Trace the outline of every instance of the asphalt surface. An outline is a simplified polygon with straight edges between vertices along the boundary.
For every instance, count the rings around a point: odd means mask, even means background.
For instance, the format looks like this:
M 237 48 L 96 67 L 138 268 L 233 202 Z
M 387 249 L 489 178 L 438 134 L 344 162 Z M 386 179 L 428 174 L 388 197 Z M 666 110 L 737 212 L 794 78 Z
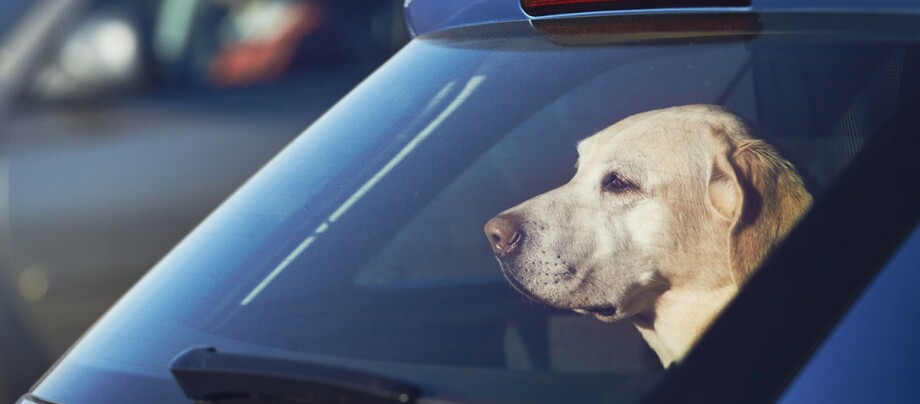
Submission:
M 2 277 L 9 302 L 19 308 L 22 338 L 32 340 L 36 358 L 30 361 L 43 371 L 65 352 L 87 328 L 135 282 L 242 183 L 369 73 L 365 70 L 316 74 L 272 85 L 233 90 L 168 90 L 128 96 L 92 104 L 27 107 L 19 112 L 12 123 L 6 159 L 9 169 L 9 196 L 12 266 Z M 18 392 L 0 392 L 0 400 L 15 397 L 25 391 L 21 381 L 10 381 Z

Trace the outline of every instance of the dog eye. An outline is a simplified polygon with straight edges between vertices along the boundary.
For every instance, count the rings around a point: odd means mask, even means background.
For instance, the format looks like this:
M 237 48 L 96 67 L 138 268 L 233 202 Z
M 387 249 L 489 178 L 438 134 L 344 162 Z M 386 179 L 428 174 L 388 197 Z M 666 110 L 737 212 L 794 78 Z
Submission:
M 608 173 L 602 182 L 602 189 L 606 192 L 610 192 L 619 193 L 627 191 L 634 187 L 631 183 L 624 179 L 617 173 Z

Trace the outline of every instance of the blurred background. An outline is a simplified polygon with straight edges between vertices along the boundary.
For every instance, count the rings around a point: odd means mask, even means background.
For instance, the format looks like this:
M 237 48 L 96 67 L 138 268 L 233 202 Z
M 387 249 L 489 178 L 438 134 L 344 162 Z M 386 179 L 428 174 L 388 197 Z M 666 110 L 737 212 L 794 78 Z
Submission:
M 0 402 L 11 402 L 21 395 L 106 309 L 224 199 L 321 114 L 409 40 L 399 0 L 0 0 L 0 305 Z

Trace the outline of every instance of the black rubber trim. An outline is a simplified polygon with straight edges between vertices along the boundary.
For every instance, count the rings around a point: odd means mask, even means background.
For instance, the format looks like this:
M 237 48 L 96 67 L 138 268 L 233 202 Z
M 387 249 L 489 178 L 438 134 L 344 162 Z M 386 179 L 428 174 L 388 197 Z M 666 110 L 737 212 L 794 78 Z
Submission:
M 369 403 L 413 403 L 419 395 L 419 388 L 412 384 L 384 376 L 328 364 L 221 352 L 212 347 L 193 347 L 176 356 L 170 365 L 170 371 L 188 398 L 201 402 L 239 401 L 252 402 L 352 402 Z

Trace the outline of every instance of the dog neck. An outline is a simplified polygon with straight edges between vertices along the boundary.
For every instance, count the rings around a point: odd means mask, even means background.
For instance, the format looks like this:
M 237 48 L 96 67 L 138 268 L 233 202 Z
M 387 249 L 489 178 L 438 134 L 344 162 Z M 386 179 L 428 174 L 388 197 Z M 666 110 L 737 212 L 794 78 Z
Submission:
M 737 285 L 727 285 L 721 288 L 704 290 L 700 289 L 676 288 L 667 290 L 658 297 L 650 311 L 633 317 L 633 322 L 650 347 L 655 351 L 665 368 L 682 359 L 714 319 L 737 292 Z

